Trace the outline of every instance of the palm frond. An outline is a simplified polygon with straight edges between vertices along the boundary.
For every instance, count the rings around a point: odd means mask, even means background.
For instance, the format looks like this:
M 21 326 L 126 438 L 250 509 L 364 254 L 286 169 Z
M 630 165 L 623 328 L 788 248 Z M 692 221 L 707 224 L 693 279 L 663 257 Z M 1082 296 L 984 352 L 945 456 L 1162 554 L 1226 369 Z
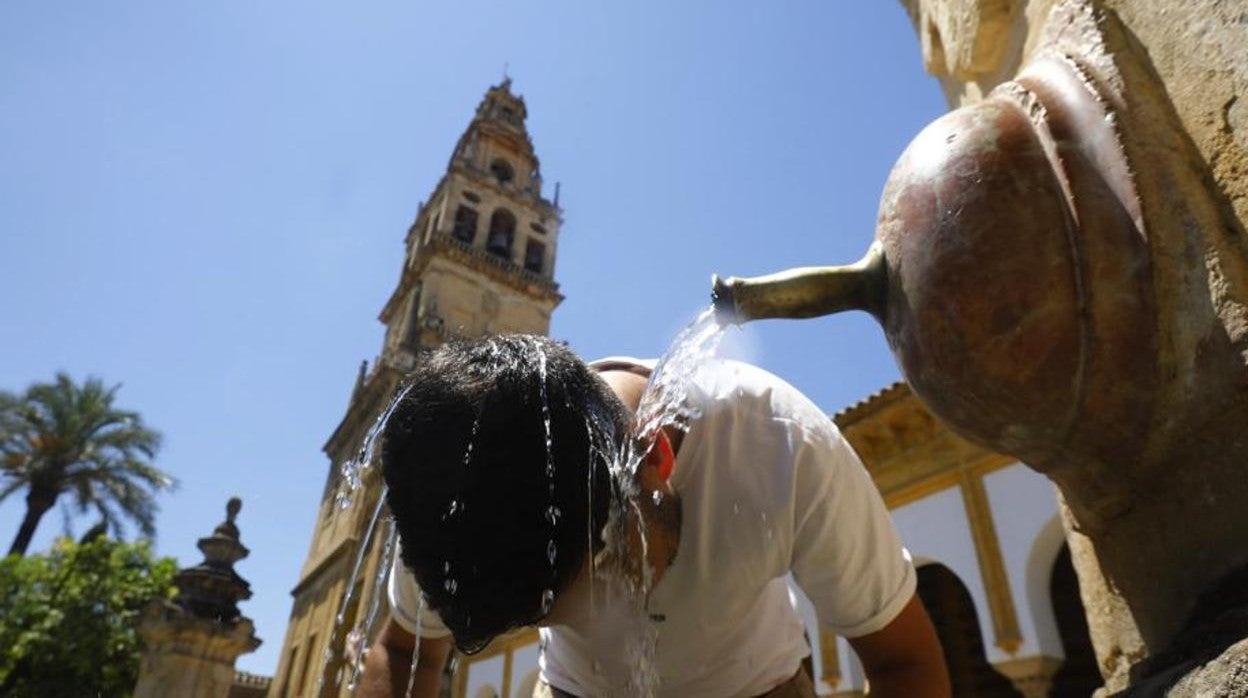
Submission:
M 140 414 L 114 406 L 119 385 L 108 387 L 96 376 L 77 384 L 67 373 L 58 373 L 52 382 L 31 385 L 21 396 L 0 391 L 0 474 L 4 479 L 0 492 L 0 500 L 24 488 L 41 491 L 57 499 L 66 518 L 70 507 L 80 515 L 94 509 L 116 534 L 120 534 L 122 521 L 131 519 L 146 536 L 153 536 L 156 507 L 154 494 L 173 488 L 177 483 L 154 465 L 162 440 L 160 433 L 144 424 Z

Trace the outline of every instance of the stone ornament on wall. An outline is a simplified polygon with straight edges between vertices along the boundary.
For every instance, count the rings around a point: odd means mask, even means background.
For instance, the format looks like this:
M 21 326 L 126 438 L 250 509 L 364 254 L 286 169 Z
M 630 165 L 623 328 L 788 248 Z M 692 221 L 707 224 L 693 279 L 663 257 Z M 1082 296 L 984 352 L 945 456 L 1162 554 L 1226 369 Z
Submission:
M 1013 0 L 907 0 L 906 5 L 918 27 L 925 70 L 931 74 L 939 76 L 947 75 L 966 80 L 974 80 L 976 76 L 997 72 L 1005 53 L 1006 37 L 1010 30 L 1017 3 Z

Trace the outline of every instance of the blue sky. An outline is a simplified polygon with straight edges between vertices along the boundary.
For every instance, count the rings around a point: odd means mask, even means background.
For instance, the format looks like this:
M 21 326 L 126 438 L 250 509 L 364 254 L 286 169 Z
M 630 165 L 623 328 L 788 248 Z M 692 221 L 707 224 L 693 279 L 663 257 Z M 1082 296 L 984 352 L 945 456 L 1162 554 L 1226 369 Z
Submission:
M 238 523 L 252 555 L 237 566 L 255 595 L 243 606 L 265 644 L 238 667 L 272 673 L 329 463 L 319 449 L 342 416 L 359 362 L 379 353 L 383 327 L 375 318 L 398 278 L 406 229 L 435 184 L 483 92 L 507 70 L 529 106 L 529 126 L 548 190 L 561 181 L 564 216 L 555 275 L 567 299 L 555 314 L 551 333 L 588 357 L 612 354 L 655 355 L 708 302 L 710 274 L 754 275 L 791 267 L 854 261 L 870 243 L 880 188 L 905 143 L 946 108 L 936 83 L 923 73 L 913 29 L 899 2 L 478 2 L 187 2 L 135 0 L 123 3 L 17 1 L 0 4 L 0 293 L 5 321 L 0 336 L 0 389 L 19 390 L 60 370 L 122 384 L 118 403 L 141 412 L 167 439 L 158 463 L 181 480 L 181 489 L 163 498 L 157 550 L 189 565 L 200 561 L 194 542 L 222 520 L 228 496 L 245 499 Z M 733 333 L 732 350 L 795 383 L 827 411 L 837 411 L 898 379 L 881 332 L 862 314 L 803 322 L 766 321 Z M 24 510 L 21 495 L 0 504 L 0 540 L 6 547 Z M 45 518 L 32 549 L 43 549 L 62 528 L 56 512 Z

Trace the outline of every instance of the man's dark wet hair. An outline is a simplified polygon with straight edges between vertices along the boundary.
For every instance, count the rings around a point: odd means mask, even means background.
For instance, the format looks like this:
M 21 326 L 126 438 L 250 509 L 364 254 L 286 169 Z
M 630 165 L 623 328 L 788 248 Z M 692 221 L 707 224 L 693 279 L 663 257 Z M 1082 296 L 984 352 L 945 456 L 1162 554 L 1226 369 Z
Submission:
M 402 562 L 413 572 L 428 602 L 451 631 L 461 651 L 474 652 L 508 629 L 536 623 L 548 611 L 552 593 L 557 596 L 580 571 L 590 548 L 599 549 L 611 498 L 617 496 L 603 451 L 616 450 L 627 436 L 631 416 L 607 385 L 566 347 L 541 336 L 507 335 L 451 343 L 420 355 L 410 377 L 410 389 L 396 407 L 383 432 L 382 463 L 389 504 L 400 533 Z M 591 450 L 590 426 L 598 434 Z

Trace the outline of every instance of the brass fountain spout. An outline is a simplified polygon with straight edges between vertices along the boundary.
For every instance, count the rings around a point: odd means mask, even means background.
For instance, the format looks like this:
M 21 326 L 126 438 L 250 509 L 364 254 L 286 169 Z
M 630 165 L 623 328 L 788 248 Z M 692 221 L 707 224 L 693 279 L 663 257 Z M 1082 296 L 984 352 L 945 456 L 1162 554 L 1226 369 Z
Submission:
M 769 275 L 747 278 L 735 277 L 721 278 L 717 275 L 712 277 L 712 297 L 717 318 L 721 324 L 739 324 L 752 320 L 772 318 L 809 318 L 850 310 L 863 310 L 882 320 L 886 299 L 888 271 L 882 247 L 877 243 L 872 245 L 864 257 L 852 265 L 797 268 Z

